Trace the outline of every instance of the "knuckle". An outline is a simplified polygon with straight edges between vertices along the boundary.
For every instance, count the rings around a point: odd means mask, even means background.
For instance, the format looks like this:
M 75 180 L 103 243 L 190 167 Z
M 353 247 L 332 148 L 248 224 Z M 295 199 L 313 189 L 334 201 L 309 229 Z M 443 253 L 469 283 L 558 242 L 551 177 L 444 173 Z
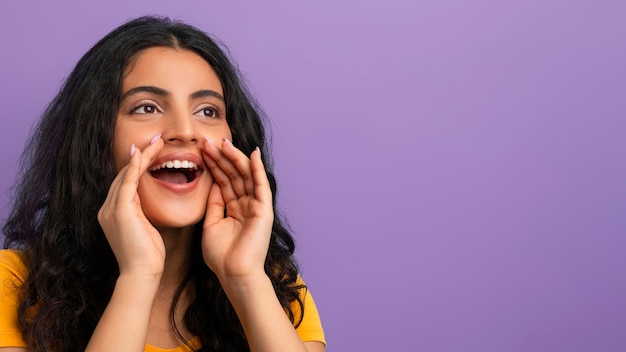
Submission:
M 229 179 L 227 178 L 219 178 L 221 179 L 217 179 L 217 180 L 221 187 L 227 187 L 231 185 L 231 183 Z

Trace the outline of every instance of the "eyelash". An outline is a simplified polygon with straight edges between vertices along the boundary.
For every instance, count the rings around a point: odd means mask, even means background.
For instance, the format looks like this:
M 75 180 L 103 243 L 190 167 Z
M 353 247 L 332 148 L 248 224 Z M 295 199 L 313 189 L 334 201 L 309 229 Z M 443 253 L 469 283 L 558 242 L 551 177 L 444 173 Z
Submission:
M 208 110 L 212 112 L 215 116 L 205 116 L 206 118 L 217 119 L 221 118 L 223 116 L 223 112 L 221 108 L 216 106 L 206 106 L 194 112 L 194 115 L 197 115 Z
M 156 104 L 150 103 L 144 103 L 140 105 L 133 107 L 130 111 L 130 113 L 137 114 L 147 114 L 162 113 L 162 111 Z M 193 114 L 199 116 L 203 115 L 199 115 L 207 110 L 212 112 L 214 116 L 205 116 L 206 118 L 217 119 L 221 118 L 223 115 L 223 109 L 219 107 L 215 106 L 208 106 L 200 109 L 194 112 Z M 151 112 L 140 112 L 139 109 L 146 109 L 148 108 L 155 109 Z
M 144 103 L 140 105 L 133 107 L 130 111 L 130 113 L 139 114 L 150 114 L 159 113 L 163 111 L 155 104 L 151 103 Z M 143 108 L 144 109 L 148 108 L 152 108 L 155 110 L 152 112 L 139 112 L 138 110 Z

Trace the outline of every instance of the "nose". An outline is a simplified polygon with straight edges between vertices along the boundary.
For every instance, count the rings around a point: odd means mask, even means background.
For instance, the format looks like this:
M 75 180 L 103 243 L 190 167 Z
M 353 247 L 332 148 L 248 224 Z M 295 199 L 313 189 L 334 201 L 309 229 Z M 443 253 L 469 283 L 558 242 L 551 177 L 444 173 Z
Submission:
M 165 120 L 167 121 L 162 132 L 162 136 L 161 137 L 165 142 L 182 144 L 189 143 L 196 143 L 199 139 L 191 114 L 182 109 L 179 111 L 170 111 Z

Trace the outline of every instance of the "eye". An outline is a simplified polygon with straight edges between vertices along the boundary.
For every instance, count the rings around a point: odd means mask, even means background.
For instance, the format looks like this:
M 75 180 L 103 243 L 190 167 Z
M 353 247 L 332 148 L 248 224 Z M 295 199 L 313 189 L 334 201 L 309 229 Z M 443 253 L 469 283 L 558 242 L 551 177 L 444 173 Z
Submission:
M 140 106 L 136 107 L 131 110 L 131 113 L 142 114 L 153 114 L 162 112 L 154 105 L 150 104 L 145 104 Z
M 218 108 L 214 107 L 205 107 L 195 112 L 194 115 L 210 118 L 218 118 L 221 116 L 221 112 Z

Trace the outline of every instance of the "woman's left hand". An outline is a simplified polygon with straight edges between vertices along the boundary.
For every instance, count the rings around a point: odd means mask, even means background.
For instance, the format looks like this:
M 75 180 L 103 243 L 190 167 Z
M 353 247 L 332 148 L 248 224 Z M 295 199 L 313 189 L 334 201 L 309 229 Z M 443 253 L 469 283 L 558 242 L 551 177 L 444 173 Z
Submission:
M 205 143 L 203 157 L 214 178 L 214 182 L 209 194 L 202 238 L 202 251 L 205 262 L 216 274 L 220 280 L 241 279 L 252 276 L 265 275 L 264 265 L 269 245 L 274 217 L 271 190 L 258 147 L 249 158 L 228 141 L 224 140 L 220 149 L 211 140 Z

